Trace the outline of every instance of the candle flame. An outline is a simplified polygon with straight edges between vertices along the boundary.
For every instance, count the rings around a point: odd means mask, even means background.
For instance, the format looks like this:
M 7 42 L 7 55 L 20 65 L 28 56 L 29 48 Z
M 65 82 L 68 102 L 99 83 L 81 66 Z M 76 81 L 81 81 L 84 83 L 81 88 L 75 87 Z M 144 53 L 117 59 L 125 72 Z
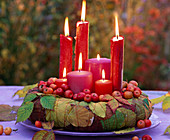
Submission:
M 106 70 L 102 69 L 102 78 L 104 81 L 105 77 L 105 71 Z
M 66 76 L 66 68 L 64 66 L 63 74 L 63 78 L 67 77 Z
M 82 3 L 82 7 L 81 16 L 81 20 L 84 21 L 85 21 L 86 8 L 86 0 L 83 0 Z
M 82 53 L 80 53 L 79 56 L 79 61 L 78 70 L 80 71 L 82 68 Z
M 65 20 L 64 30 L 65 32 L 65 36 L 69 36 L 69 24 L 68 17 L 66 17 Z
M 100 56 L 101 55 L 97 54 L 97 60 L 100 60 Z
M 119 36 L 119 31 L 118 22 L 118 18 L 116 14 L 115 19 L 115 31 L 117 39 Z

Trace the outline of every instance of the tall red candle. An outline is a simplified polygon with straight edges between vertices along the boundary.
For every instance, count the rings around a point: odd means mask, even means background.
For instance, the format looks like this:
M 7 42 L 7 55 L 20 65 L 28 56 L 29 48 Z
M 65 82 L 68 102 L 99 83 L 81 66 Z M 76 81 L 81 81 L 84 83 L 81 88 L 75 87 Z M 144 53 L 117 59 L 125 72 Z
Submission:
M 69 30 L 68 19 L 66 16 L 65 23 L 65 35 L 60 34 L 60 57 L 59 72 L 59 77 L 62 78 L 63 76 L 63 72 L 64 66 L 67 70 L 67 72 L 73 71 L 72 70 L 72 57 L 73 53 L 72 44 L 72 37 L 69 36 Z
M 82 64 L 83 62 L 82 70 L 86 69 L 85 68 L 85 60 L 89 59 L 88 58 L 88 54 L 89 50 L 88 46 L 89 46 L 88 42 L 89 32 L 89 22 L 87 21 L 85 21 L 85 16 L 86 6 L 86 2 L 87 1 L 83 0 L 82 6 L 81 21 L 78 21 L 76 27 L 77 27 L 76 32 L 76 38 L 75 53 L 75 70 L 78 70 L 78 66 L 79 56 L 80 52 L 82 52 Z
M 111 47 L 110 45 L 111 49 L 111 78 L 113 87 L 113 91 L 117 90 L 120 91 L 121 91 L 122 87 L 123 75 L 123 69 L 124 53 L 124 38 L 123 36 L 119 36 L 118 22 L 117 17 L 116 15 L 115 19 L 116 23 L 116 36 L 115 36 L 110 40 L 111 42 Z

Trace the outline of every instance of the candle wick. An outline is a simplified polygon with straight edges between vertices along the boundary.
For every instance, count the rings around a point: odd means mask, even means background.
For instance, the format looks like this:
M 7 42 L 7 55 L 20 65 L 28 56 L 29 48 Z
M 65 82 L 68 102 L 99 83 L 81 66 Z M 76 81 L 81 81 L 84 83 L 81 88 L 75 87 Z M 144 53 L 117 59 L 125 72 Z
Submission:
M 118 36 L 117 34 L 117 38 L 118 40 Z
M 103 77 L 103 82 L 105 80 Z
M 80 72 L 80 68 L 78 71 Z

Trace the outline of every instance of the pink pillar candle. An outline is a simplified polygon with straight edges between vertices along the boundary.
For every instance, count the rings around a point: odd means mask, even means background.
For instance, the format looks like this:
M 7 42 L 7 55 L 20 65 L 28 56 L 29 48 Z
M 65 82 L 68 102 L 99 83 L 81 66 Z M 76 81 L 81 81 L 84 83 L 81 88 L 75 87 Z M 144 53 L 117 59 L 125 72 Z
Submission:
M 111 64 L 111 60 L 106 58 L 102 58 L 96 59 L 98 58 L 91 58 L 93 59 L 89 59 L 85 61 L 85 70 L 88 71 L 92 72 L 93 76 L 93 86 L 92 90 L 93 92 L 95 91 L 95 87 L 94 85 L 95 81 L 100 80 L 102 76 L 102 71 L 104 68 L 106 75 L 106 79 L 110 79 Z
M 71 71 L 73 72 L 69 72 L 67 75 L 67 81 L 68 85 L 73 92 L 75 94 L 81 92 L 85 89 L 90 89 L 91 91 L 92 87 L 92 73 L 87 71 Z

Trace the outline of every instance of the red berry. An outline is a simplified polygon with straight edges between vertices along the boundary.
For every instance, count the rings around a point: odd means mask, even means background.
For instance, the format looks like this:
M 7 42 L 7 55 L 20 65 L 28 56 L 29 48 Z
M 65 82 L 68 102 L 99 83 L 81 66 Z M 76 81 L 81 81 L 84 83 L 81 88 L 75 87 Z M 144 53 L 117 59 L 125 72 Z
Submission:
M 140 97 L 141 94 L 139 90 L 135 90 L 133 94 L 135 98 L 136 96 L 136 98 Z
M 91 94 L 92 101 L 96 102 L 99 101 L 99 97 L 98 94 L 94 93 Z
M 135 87 L 134 90 L 139 90 L 141 95 L 142 92 L 141 89 L 139 87 Z
M 114 97 L 122 96 L 120 92 L 118 91 L 114 91 L 112 94 L 113 98 Z
M 137 123 L 137 127 L 140 128 L 140 129 L 145 127 L 145 123 L 144 120 L 139 120 Z
M 125 81 L 122 82 L 122 87 L 125 88 L 127 87 L 128 83 Z
M 99 101 L 103 101 L 104 95 L 100 95 L 99 97 Z
M 53 89 L 49 87 L 47 87 L 42 91 L 46 94 L 52 94 L 53 93 Z
M 61 87 L 64 91 L 68 90 L 69 88 L 70 87 L 66 84 L 62 84 Z
M 39 121 L 35 121 L 35 126 L 39 128 L 43 127 L 42 126 L 41 122 Z
M 140 139 L 136 136 L 134 136 L 134 138 L 133 136 L 131 140 L 138 140 Z
M 64 92 L 62 88 L 58 88 L 52 93 L 60 96 L 63 96 Z
M 43 92 L 43 91 L 46 87 L 46 85 L 40 85 L 39 87 L 39 91 L 42 92 Z
M 81 101 L 84 100 L 85 94 L 84 92 L 79 92 L 77 96 L 77 100 Z
M 152 137 L 149 135 L 144 135 L 142 138 L 142 140 L 152 140 Z
M 73 97 L 74 100 L 77 100 L 77 95 L 79 94 L 74 94 Z
M 12 131 L 13 130 L 9 127 L 6 127 L 4 130 L 5 135 L 10 135 Z
M 57 89 L 57 85 L 55 84 L 51 84 L 50 86 L 53 90 Z
M 4 126 L 0 125 L 0 135 L 4 134 L 3 133 L 3 127 Z
M 122 91 L 123 92 L 127 91 L 127 89 L 125 88 L 123 88 Z
M 126 99 L 131 99 L 133 97 L 133 93 L 130 91 L 126 91 L 123 93 L 123 97 Z
M 88 89 L 84 89 L 83 92 L 86 94 L 90 94 L 92 92 Z
M 49 79 L 47 82 L 47 86 L 50 86 L 51 84 L 55 84 L 55 80 L 54 82 L 53 79 Z
M 150 127 L 152 123 L 151 122 L 149 119 L 145 119 L 144 121 L 145 123 L 145 127 Z
M 42 85 L 46 83 L 43 81 L 39 81 L 38 86 L 38 88 L 41 84 Z
M 91 95 L 90 94 L 86 94 L 84 98 L 84 101 L 87 102 L 91 102 Z
M 72 98 L 73 96 L 73 92 L 70 90 L 66 90 L 64 94 L 65 97 L 68 98 Z
M 138 83 L 136 81 L 132 80 L 128 83 L 135 85 L 133 86 L 138 86 Z
M 127 88 L 125 89 L 128 91 L 134 92 L 134 85 L 128 84 Z

